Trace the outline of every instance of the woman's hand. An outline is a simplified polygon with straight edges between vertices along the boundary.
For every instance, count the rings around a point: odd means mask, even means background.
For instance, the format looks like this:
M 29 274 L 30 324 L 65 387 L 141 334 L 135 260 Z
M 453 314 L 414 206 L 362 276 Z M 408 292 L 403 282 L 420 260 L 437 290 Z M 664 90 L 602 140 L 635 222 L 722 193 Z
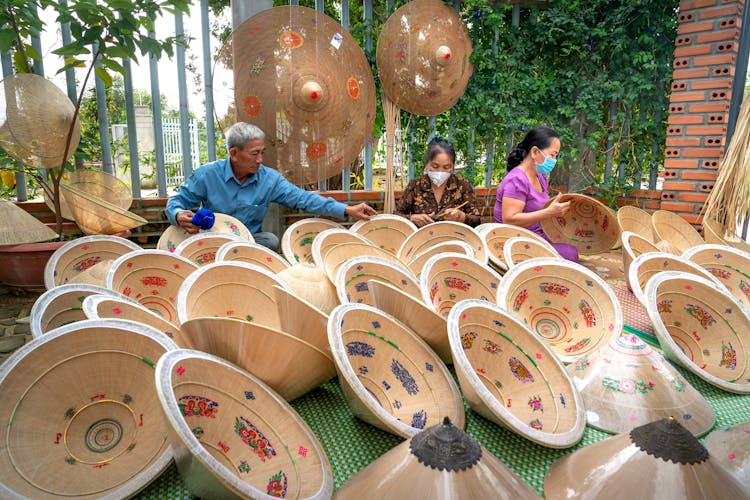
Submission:
M 176 216 L 176 220 L 180 226 L 189 234 L 196 234 L 199 232 L 200 228 L 192 223 L 192 219 L 194 215 L 194 212 L 190 210 L 183 210 L 178 212 Z
M 422 227 L 435 221 L 432 218 L 435 212 L 428 214 L 412 214 L 410 217 L 410 221 L 414 223 L 418 227 Z
M 559 193 L 550 203 L 546 209 L 551 217 L 564 216 L 570 209 L 570 201 L 562 201 L 563 194 Z
M 466 214 L 459 209 L 455 208 L 450 208 L 446 210 L 445 209 L 445 213 L 443 217 L 444 220 L 462 223 L 466 222 Z

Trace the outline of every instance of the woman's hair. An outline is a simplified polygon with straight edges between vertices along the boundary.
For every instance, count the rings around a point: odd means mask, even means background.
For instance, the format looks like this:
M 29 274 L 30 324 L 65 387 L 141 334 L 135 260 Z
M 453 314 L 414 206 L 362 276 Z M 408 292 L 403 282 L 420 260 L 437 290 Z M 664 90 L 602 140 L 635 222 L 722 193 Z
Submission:
M 446 154 L 450 157 L 452 165 L 455 165 L 455 161 L 456 155 L 454 147 L 451 143 L 439 137 L 435 137 L 428 142 L 425 158 L 425 165 L 429 164 L 438 154 Z
M 509 171 L 519 165 L 529 153 L 534 146 L 541 150 L 549 147 L 553 139 L 559 139 L 559 134 L 552 129 L 544 126 L 540 126 L 532 129 L 528 132 L 522 141 L 518 144 L 509 152 L 506 163 L 508 172 Z
M 225 135 L 226 137 L 226 148 L 228 153 L 233 147 L 243 148 L 250 142 L 256 140 L 265 140 L 265 133 L 257 126 L 243 122 L 237 122 L 228 129 Z

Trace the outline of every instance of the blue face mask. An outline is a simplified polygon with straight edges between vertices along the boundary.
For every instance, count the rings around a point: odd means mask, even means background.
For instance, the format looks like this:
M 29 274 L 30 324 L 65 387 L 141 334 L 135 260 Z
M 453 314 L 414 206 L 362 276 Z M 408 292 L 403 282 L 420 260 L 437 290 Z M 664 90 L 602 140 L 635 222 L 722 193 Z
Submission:
M 537 172 L 543 174 L 549 174 L 553 170 L 558 160 L 549 156 L 546 156 L 544 162 L 540 164 L 537 163 L 536 166 Z

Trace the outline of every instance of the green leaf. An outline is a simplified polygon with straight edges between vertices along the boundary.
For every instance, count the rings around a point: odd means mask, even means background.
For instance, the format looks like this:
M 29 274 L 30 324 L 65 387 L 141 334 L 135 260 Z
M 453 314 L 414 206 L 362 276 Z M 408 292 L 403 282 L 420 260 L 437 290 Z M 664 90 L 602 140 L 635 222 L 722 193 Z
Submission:
M 95 69 L 95 71 L 96 75 L 104 82 L 105 86 L 109 87 L 110 86 L 112 85 L 112 79 L 111 77 L 105 69 L 99 66 L 98 65 Z
M 125 75 L 125 70 L 116 60 L 108 58 L 103 58 L 99 61 L 106 67 L 123 75 Z

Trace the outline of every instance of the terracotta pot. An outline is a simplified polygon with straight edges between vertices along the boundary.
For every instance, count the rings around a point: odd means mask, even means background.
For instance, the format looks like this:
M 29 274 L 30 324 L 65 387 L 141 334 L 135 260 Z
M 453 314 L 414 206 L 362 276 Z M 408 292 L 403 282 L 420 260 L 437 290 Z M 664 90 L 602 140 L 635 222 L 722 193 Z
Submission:
M 56 250 L 66 242 L 60 241 L 4 246 L 0 246 L 0 260 L 3 264 L 0 268 L 0 282 L 10 286 L 41 291 L 45 290 L 44 281 L 44 272 L 47 261 Z

